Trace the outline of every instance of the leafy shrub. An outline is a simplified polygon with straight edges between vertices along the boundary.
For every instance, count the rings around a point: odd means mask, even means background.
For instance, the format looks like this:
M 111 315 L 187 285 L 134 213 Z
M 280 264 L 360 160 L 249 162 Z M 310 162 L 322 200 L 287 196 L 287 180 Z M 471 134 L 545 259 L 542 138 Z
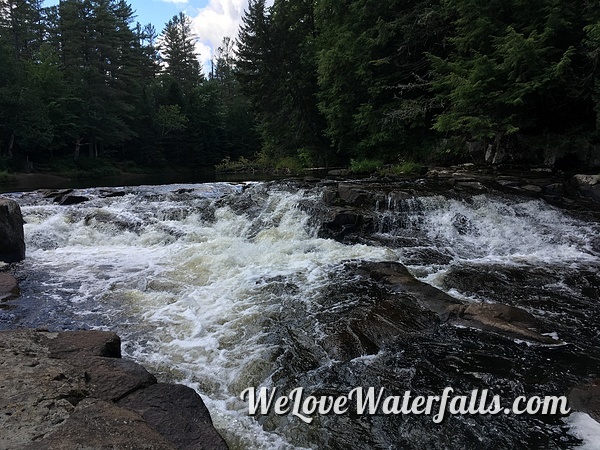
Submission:
M 366 159 L 351 159 L 350 171 L 354 173 L 370 173 L 374 172 L 378 170 L 383 166 L 383 161 L 376 159 Z

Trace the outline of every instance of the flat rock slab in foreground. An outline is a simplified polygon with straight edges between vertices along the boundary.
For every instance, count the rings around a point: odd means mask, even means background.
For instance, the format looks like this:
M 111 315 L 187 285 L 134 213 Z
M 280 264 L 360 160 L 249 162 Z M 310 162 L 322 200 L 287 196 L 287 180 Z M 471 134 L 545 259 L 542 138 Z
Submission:
M 0 449 L 122 449 L 228 449 L 227 445 L 214 428 L 209 414 L 200 397 L 191 389 L 184 386 L 157 383 L 155 377 L 138 364 L 120 358 L 120 339 L 116 334 L 108 332 L 86 331 L 53 333 L 33 330 L 0 331 Z

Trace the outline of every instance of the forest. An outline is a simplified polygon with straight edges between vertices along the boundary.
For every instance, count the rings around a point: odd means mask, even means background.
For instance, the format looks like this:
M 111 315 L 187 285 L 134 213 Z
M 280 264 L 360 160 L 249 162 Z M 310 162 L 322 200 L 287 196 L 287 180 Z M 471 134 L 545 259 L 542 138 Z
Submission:
M 444 164 L 476 160 L 589 167 L 600 165 L 600 4 L 595 0 L 386 0 L 275 0 L 270 7 L 262 0 L 250 0 L 239 35 L 225 38 L 209 68 L 200 67 L 190 18 L 182 13 L 172 18 L 159 33 L 153 26 L 135 23 L 135 13 L 125 0 L 62 0 L 58 6 L 43 7 L 41 0 L 0 0 L 0 170 L 26 170 L 110 160 L 145 167 L 213 167 L 223 161 L 270 167 L 352 166 L 366 168 L 410 162 Z

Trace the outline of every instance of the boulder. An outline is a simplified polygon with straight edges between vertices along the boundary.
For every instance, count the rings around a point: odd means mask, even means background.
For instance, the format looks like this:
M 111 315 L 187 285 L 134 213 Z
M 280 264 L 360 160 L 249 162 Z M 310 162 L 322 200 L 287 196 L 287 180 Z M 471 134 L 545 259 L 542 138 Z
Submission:
M 201 449 L 224 450 L 228 448 L 224 440 L 214 429 L 210 415 L 200 397 L 191 388 L 181 385 L 158 383 L 133 393 L 118 402 L 119 406 L 135 411 L 154 429 L 178 449 Z M 165 416 L 171 418 L 168 422 L 164 420 Z M 186 429 L 186 434 L 180 431 Z
M 0 199 L 0 260 L 8 263 L 22 261 L 25 257 L 25 244 L 23 226 L 24 223 L 20 207 L 15 201 L 7 199 Z
M 406 316 L 410 309 L 404 303 L 401 310 L 395 311 L 400 305 L 390 308 L 384 307 L 385 313 L 381 317 L 392 319 L 403 315 L 410 318 L 410 322 L 416 330 L 425 328 L 420 321 L 427 320 L 425 311 L 434 312 L 441 319 L 457 325 L 470 327 L 496 333 L 508 337 L 551 345 L 559 345 L 563 342 L 542 334 L 540 322 L 532 315 L 523 309 L 498 303 L 491 304 L 487 303 L 465 304 L 436 288 L 417 279 L 401 264 L 393 262 L 367 262 L 358 266 L 357 274 L 366 274 L 370 278 L 377 281 L 396 294 L 396 298 L 409 298 L 416 302 L 412 307 L 414 311 L 413 316 Z M 419 316 L 418 307 L 422 310 Z M 382 303 L 377 307 L 382 308 Z
M 95 357 L 74 360 L 73 364 L 82 368 L 85 372 L 85 376 L 90 394 L 94 398 L 115 402 L 140 389 L 156 384 L 156 378 L 140 365 L 131 361 L 117 358 Z
M 89 198 L 84 196 L 74 195 L 67 195 L 54 200 L 57 202 L 61 205 L 67 206 L 68 205 L 73 205 L 83 203 L 89 201 Z
M 133 361 L 120 359 L 120 338 L 112 332 L 84 331 L 55 333 L 35 330 L 0 331 L 0 448 L 5 449 L 149 449 L 228 449 L 227 445 L 212 426 L 209 414 L 199 395 L 189 388 L 179 385 L 157 384 L 155 377 Z
M 76 331 L 58 334 L 55 338 L 48 341 L 48 346 L 51 358 L 64 359 L 75 359 L 87 356 L 96 356 L 112 358 L 121 358 L 121 341 L 118 335 L 114 333 L 103 331 L 88 330 L 86 331 Z
M 17 297 L 20 295 L 20 291 L 18 283 L 16 279 L 11 274 L 7 273 L 0 273 L 0 301 L 5 300 L 9 300 Z

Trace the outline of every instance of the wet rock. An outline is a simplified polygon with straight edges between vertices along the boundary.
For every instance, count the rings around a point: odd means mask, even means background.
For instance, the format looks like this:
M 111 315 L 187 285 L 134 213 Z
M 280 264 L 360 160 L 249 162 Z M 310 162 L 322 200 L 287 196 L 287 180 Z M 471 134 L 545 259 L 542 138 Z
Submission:
M 154 429 L 158 431 L 163 437 L 179 449 L 201 449 L 222 450 L 228 448 L 224 440 L 214 429 L 210 415 L 200 397 L 193 389 L 182 385 L 174 385 L 159 383 L 142 390 L 137 391 L 118 402 L 119 406 L 135 411 Z M 168 422 L 164 420 L 165 416 L 171 418 Z M 186 429 L 186 434 L 180 431 Z
M 390 288 L 392 292 L 410 294 L 424 310 L 432 311 L 443 317 L 447 316 L 448 310 L 448 306 L 455 304 L 460 304 L 461 302 L 438 289 L 428 284 L 416 279 L 402 264 L 394 262 L 370 262 L 361 264 L 358 268 L 358 272 L 367 274 L 371 278 Z
M 573 177 L 579 186 L 592 186 L 597 184 L 600 183 L 600 174 L 598 175 L 577 174 Z
M 583 197 L 588 198 L 596 202 L 600 202 L 600 175 L 589 175 L 579 174 L 572 177 L 577 186 L 579 190 L 579 195 Z
M 67 195 L 73 192 L 73 189 L 68 189 L 64 190 L 55 190 L 43 191 L 43 198 L 48 199 L 54 199 L 55 202 L 59 202 L 56 199 Z
M 399 291 L 390 283 L 383 281 L 384 276 L 378 269 L 385 270 L 397 263 L 370 263 L 360 262 L 347 264 L 344 270 L 350 273 L 352 281 L 336 287 L 335 291 L 327 292 L 327 298 L 337 298 L 356 295 L 358 292 L 365 299 L 344 310 L 335 313 L 327 310 L 320 315 L 319 319 L 324 325 L 325 338 L 321 339 L 320 344 L 332 360 L 345 361 L 361 356 L 376 354 L 379 350 L 430 332 L 439 319 L 437 315 L 427 308 L 423 308 L 418 297 L 410 290 Z
M 101 190 L 100 193 L 100 197 L 103 198 L 113 198 L 126 196 L 127 192 L 120 190 Z
M 541 193 L 543 189 L 540 186 L 528 184 L 521 187 L 522 190 L 527 191 L 533 193 Z
M 114 213 L 100 209 L 99 209 L 87 215 L 84 220 L 85 225 L 91 226 L 93 223 L 111 225 L 121 230 L 126 231 L 138 232 L 142 228 L 143 224 L 142 221 L 118 215 Z
M 561 196 L 565 194 L 565 187 L 563 183 L 552 183 L 545 186 L 544 186 L 543 190 L 544 194 L 548 195 L 557 196 Z
M 0 301 L 5 300 L 9 300 L 17 297 L 20 295 L 20 291 L 18 283 L 16 279 L 11 274 L 7 273 L 0 273 Z
M 338 184 L 338 197 L 344 204 L 357 207 L 364 207 L 374 205 L 377 200 L 378 192 L 370 189 L 364 189 L 363 185 L 359 184 L 343 183 Z
M 395 293 L 406 295 L 416 300 L 416 304 L 422 308 L 421 313 L 428 310 L 437 314 L 442 320 L 448 320 L 452 323 L 498 333 L 502 335 L 552 345 L 563 343 L 541 333 L 542 325 L 535 317 L 526 311 L 516 307 L 500 304 L 465 304 L 436 288 L 418 280 L 401 264 L 392 262 L 370 262 L 359 265 L 357 273 L 367 273 L 370 278 L 378 281 L 389 287 Z M 396 313 L 393 309 L 385 308 L 385 312 L 380 316 L 393 318 Z M 411 319 L 415 322 L 414 328 L 419 329 L 419 315 L 415 314 Z M 408 307 L 404 303 L 403 308 Z
M 452 219 L 452 224 L 459 234 L 464 235 L 477 235 L 478 233 L 477 226 L 473 225 L 469 218 L 460 213 L 456 213 Z
M 451 319 L 457 318 L 457 323 L 466 326 L 474 326 L 481 329 L 497 332 L 508 336 L 552 345 L 561 344 L 562 342 L 543 335 L 538 331 L 540 326 L 539 322 L 530 314 L 522 309 L 506 305 L 500 304 L 478 303 L 480 304 L 460 305 L 452 305 L 448 307 Z
M 569 406 L 574 410 L 584 412 L 590 415 L 595 421 L 600 421 L 600 380 L 597 379 L 583 385 L 572 388 L 567 395 Z
M 44 198 L 53 199 L 53 202 L 62 205 L 72 205 L 82 203 L 90 200 L 88 197 L 73 194 L 74 190 L 72 189 L 68 189 L 64 190 L 56 190 L 46 191 Z
M 15 201 L 7 199 L 0 199 L 0 260 L 8 263 L 22 261 L 25 257 L 25 246 L 23 224 L 24 223 L 20 207 Z
M 66 196 L 59 197 L 54 199 L 54 201 L 60 204 L 65 206 L 79 204 L 86 202 L 90 200 L 88 197 L 76 195 L 64 195 Z
M 0 448 L 13 449 L 126 449 L 228 448 L 212 426 L 208 412 L 199 396 L 192 389 L 175 385 L 157 385 L 154 377 L 138 364 L 120 358 L 120 340 L 114 333 L 94 331 L 54 333 L 46 331 L 20 330 L 0 332 L 0 430 Z M 129 395 L 135 395 L 131 400 L 131 409 L 115 404 L 127 401 Z
M 368 212 L 353 208 L 334 207 L 329 210 L 328 217 L 324 221 L 322 229 L 322 234 L 327 237 L 331 237 L 337 240 L 342 240 L 346 235 L 371 228 L 373 224 L 373 217 L 368 216 Z

